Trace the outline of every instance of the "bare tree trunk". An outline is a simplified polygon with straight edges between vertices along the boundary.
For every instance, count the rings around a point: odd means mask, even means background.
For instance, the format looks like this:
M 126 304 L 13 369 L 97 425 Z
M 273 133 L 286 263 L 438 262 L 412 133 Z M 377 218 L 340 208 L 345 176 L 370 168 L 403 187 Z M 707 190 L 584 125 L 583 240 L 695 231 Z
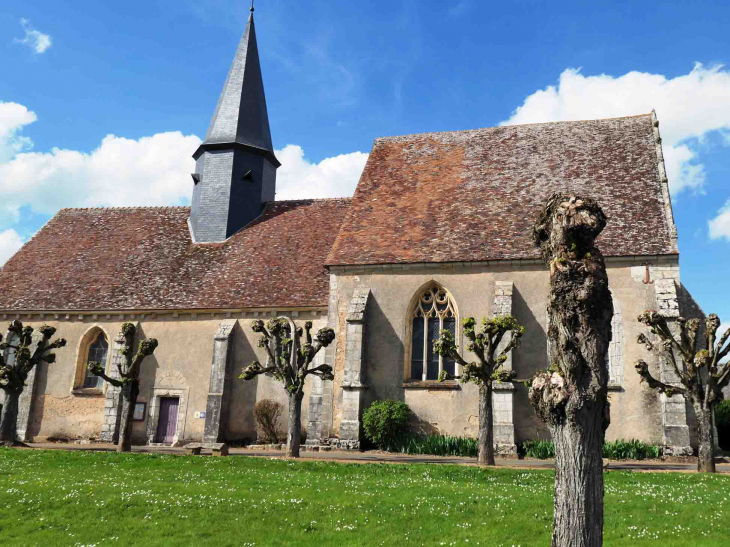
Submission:
M 139 382 L 134 380 L 122 388 L 123 400 L 119 437 L 119 442 L 117 448 L 118 452 L 131 452 L 131 430 L 133 414 L 139 392 Z
M 287 457 L 298 458 L 300 455 L 301 429 L 301 406 L 303 397 L 303 393 L 289 393 L 288 431 L 287 440 Z
M 697 418 L 699 431 L 698 472 L 712 473 L 716 472 L 714 457 L 715 450 L 712 420 L 712 411 L 704 409 L 699 404 L 695 404 L 695 411 Z
M 491 380 L 487 380 L 479 387 L 479 443 L 478 464 L 492 466 L 496 465 L 494 450 L 493 430 L 492 385 Z
M 5 401 L 2 410 L 2 415 L 0 419 L 0 442 L 7 444 L 12 444 L 16 442 L 17 438 L 17 424 L 19 408 L 19 401 L 20 393 L 13 391 L 5 391 Z
M 551 547 L 593 547 L 602 545 L 603 521 L 603 502 L 604 490 L 602 468 L 602 450 L 604 439 L 603 415 L 590 408 L 584 408 L 575 413 L 573 420 L 551 427 L 556 453 L 556 469 L 554 507 L 554 523 Z

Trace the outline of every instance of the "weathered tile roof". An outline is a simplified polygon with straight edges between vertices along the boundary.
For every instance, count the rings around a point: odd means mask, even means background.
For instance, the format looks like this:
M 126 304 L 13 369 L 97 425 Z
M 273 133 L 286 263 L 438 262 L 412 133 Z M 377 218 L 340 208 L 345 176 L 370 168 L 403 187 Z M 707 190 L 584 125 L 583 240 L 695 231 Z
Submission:
M 262 217 L 224 242 L 216 244 L 192 244 L 187 224 L 189 207 L 72 209 L 61 209 L 0 271 L 0 310 L 63 310 L 216 309 L 252 307 L 274 307 L 327 306 L 329 278 L 323 264 L 349 204 L 349 199 L 286 201 L 269 203 Z
M 335 243 L 327 259 L 327 265 L 473 261 L 532 258 L 540 256 L 530 238 L 530 230 L 539 210 L 554 191 L 567 191 L 597 199 L 609 216 L 609 223 L 598 242 L 605 256 L 673 254 L 677 252 L 668 200 L 658 136 L 651 114 L 615 119 L 508 126 L 466 131 L 412 135 L 377 139 Z

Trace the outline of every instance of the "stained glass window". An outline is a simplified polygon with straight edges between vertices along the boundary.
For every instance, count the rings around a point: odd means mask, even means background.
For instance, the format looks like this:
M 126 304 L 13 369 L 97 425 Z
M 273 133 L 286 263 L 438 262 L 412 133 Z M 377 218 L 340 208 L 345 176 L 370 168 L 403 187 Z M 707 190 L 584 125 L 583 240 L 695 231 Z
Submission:
M 96 339 L 89 348 L 87 360 L 87 364 L 93 361 L 99 362 L 103 365 L 106 364 L 108 349 L 108 343 L 104 334 L 100 332 Z M 83 386 L 85 388 L 95 388 L 102 387 L 103 383 L 103 378 L 96 376 L 90 374 L 87 368 Z

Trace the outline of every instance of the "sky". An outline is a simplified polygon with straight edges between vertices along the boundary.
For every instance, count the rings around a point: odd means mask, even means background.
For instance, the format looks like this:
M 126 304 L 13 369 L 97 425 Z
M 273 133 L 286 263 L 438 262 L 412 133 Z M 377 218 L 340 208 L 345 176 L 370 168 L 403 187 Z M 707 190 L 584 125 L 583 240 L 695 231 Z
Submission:
M 682 281 L 707 313 L 714 312 L 730 327 L 730 38 L 730 2 L 643 1 L 571 2 L 444 0 L 333 1 L 259 0 L 254 11 L 273 140 L 279 161 L 277 199 L 351 196 L 375 138 L 380 136 L 489 127 L 497 125 L 626 116 L 657 111 L 679 239 Z M 41 0 L 0 5 L 0 264 L 4 262 L 62 207 L 161 205 L 188 204 L 192 190 L 193 154 L 206 130 L 249 13 L 247 1 L 224 0 L 129 0 L 123 3 L 75 1 L 73 5 Z

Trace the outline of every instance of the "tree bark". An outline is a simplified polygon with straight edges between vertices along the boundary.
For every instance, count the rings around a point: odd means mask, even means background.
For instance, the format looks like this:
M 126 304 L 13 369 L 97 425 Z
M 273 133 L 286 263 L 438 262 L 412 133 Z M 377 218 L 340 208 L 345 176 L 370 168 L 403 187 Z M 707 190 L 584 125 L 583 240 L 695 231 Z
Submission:
M 136 379 L 122 387 L 123 401 L 119 438 L 119 442 L 117 448 L 117 452 L 130 452 L 132 444 L 131 441 L 131 430 L 133 414 L 139 392 L 139 383 Z
M 712 411 L 704 409 L 699 405 L 695 405 L 695 411 L 698 423 L 699 435 L 698 465 L 697 470 L 699 472 L 712 473 L 716 472 L 714 457 L 715 451 L 712 418 Z
M 297 392 L 289 394 L 288 430 L 287 441 L 287 457 L 298 458 L 300 455 L 301 431 L 301 406 L 303 397 L 303 393 Z
M 554 507 L 554 523 L 551 547 L 593 547 L 602 545 L 603 521 L 603 502 L 604 490 L 602 468 L 602 449 L 604 441 L 603 415 L 595 411 L 589 404 L 575 413 L 572 420 L 551 427 L 556 453 L 556 469 Z
M 7 444 L 14 444 L 17 440 L 17 424 L 19 408 L 19 401 L 20 393 L 13 391 L 5 391 L 5 401 L 2 408 L 2 415 L 0 419 L 0 442 Z
M 491 380 L 487 380 L 479 387 L 479 441 L 478 464 L 492 466 L 496 465 L 494 451 L 493 428 L 493 417 L 492 398 L 493 389 Z

